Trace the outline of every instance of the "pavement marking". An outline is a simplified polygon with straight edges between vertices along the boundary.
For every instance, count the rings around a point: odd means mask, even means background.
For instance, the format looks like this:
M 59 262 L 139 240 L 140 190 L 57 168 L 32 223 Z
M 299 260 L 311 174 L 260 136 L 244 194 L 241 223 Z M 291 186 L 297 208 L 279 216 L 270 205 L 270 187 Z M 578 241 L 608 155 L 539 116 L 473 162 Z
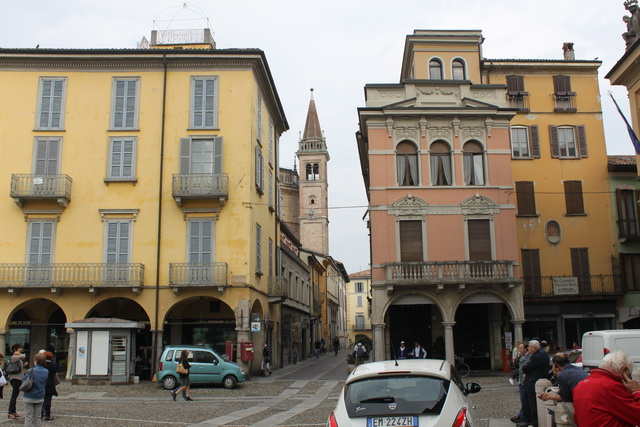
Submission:
M 168 424 L 177 425 L 175 424 L 184 425 L 189 425 L 189 423 L 180 422 L 176 421 L 163 421 L 143 419 L 118 418 L 114 417 L 89 416 L 73 415 L 56 415 L 56 419 L 61 418 L 73 418 L 84 419 L 101 420 L 118 421 L 122 421 L 140 423 L 163 424 Z

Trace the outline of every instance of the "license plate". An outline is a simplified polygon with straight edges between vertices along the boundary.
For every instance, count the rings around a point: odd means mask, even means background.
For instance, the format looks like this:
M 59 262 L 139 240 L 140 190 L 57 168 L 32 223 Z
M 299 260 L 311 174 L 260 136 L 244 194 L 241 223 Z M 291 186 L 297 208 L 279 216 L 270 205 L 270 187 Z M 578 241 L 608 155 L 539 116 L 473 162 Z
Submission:
M 367 423 L 367 427 L 419 427 L 419 421 L 417 416 L 396 416 L 394 417 L 369 417 Z

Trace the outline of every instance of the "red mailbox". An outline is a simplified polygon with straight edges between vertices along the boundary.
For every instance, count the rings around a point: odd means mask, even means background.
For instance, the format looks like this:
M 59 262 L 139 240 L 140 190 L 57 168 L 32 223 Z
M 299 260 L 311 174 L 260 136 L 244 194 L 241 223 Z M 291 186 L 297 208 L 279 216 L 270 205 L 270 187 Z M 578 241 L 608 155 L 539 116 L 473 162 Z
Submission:
M 225 355 L 227 356 L 227 360 L 232 361 L 234 361 L 234 354 L 233 349 L 234 351 L 234 346 L 232 341 L 226 341 L 225 344 Z
M 249 362 L 254 360 L 254 347 L 253 342 L 241 342 L 241 361 L 245 362 Z

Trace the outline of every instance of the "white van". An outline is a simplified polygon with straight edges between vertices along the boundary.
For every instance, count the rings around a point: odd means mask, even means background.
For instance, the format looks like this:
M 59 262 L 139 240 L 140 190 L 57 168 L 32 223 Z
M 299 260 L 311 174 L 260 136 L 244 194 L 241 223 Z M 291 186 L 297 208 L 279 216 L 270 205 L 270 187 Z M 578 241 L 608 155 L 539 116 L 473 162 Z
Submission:
M 607 330 L 586 332 L 583 336 L 582 341 L 582 361 L 583 367 L 587 370 L 598 366 L 605 355 L 611 352 L 621 350 L 630 355 L 634 363 L 634 371 L 640 371 L 640 329 L 626 329 L 624 330 Z

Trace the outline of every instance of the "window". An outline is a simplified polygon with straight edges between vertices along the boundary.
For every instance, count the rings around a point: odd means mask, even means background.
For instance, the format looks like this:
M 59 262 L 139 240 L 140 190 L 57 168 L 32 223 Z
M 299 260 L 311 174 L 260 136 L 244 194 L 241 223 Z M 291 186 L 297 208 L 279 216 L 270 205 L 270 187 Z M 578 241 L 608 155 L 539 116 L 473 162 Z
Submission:
M 255 182 L 256 188 L 260 194 L 264 194 L 264 159 L 260 147 L 256 145 L 255 156 Z
M 306 172 L 307 180 L 316 180 L 320 179 L 319 172 L 319 164 L 317 163 L 308 163 L 306 166 Z
M 452 185 L 452 181 L 451 158 L 449 145 L 443 141 L 435 141 L 430 148 L 430 153 L 431 183 L 438 186 L 445 185 Z
M 190 127 L 196 129 L 208 129 L 217 128 L 217 124 L 218 80 L 216 77 L 192 77 L 191 102 L 191 120 Z
M 360 330 L 366 329 L 365 328 L 365 318 L 363 314 L 356 314 L 355 321 L 356 321 L 355 325 L 355 329 Z
M 465 68 L 464 63 L 461 59 L 455 59 L 452 63 L 452 76 L 453 80 L 465 80 L 466 78 Z
M 620 254 L 622 271 L 623 277 L 626 284 L 626 289 L 629 291 L 640 291 L 640 255 L 634 254 Z
M 362 296 L 359 295 L 355 298 L 357 299 L 356 304 L 357 307 L 362 307 L 362 303 L 363 301 Z
M 189 220 L 188 225 L 189 240 L 188 249 L 188 263 L 193 264 L 210 263 L 214 261 L 213 246 L 213 240 L 214 224 L 213 220 L 207 219 L 200 220 Z M 189 271 L 192 278 L 195 271 Z
M 53 243 L 55 224 L 53 220 L 43 221 L 39 220 L 29 222 L 28 262 L 27 277 L 27 281 L 32 283 L 36 282 L 40 283 L 49 282 L 51 279 L 51 265 L 53 261 Z
M 108 264 L 124 264 L 129 263 L 130 255 L 130 241 L 132 222 L 128 220 L 121 221 L 106 221 L 106 247 L 105 262 Z
M 541 294 L 541 281 L 539 249 L 521 249 L 522 261 L 522 272 L 525 289 L 525 296 L 536 296 Z
M 355 292 L 358 293 L 363 293 L 364 291 L 364 283 L 362 282 L 356 282 L 355 285 Z
M 564 186 L 566 205 L 566 215 L 585 215 L 584 208 L 582 186 L 582 181 L 564 181 Z
M 63 130 L 64 114 L 64 99 L 66 87 L 66 78 L 40 78 L 39 101 L 37 115 L 37 129 L 58 130 Z
M 575 112 L 576 110 L 574 102 L 575 93 L 571 91 L 571 84 L 569 76 L 557 75 L 559 76 L 553 76 L 555 104 L 555 111 Z
M 133 129 L 137 128 L 138 93 L 139 79 L 134 79 L 114 78 L 113 83 L 112 106 L 112 121 L 111 125 L 112 129 Z
M 57 175 L 59 172 L 59 160 L 61 144 L 61 138 L 54 138 L 38 137 L 35 141 L 34 172 L 37 175 Z
M 260 90 L 258 90 L 257 105 L 257 140 L 262 142 L 262 95 Z
M 216 137 L 212 139 L 181 138 L 180 149 L 180 174 L 218 174 L 222 173 L 222 151 L 223 137 Z
M 490 221 L 487 219 L 475 219 L 473 220 L 468 220 L 467 225 L 469 248 L 469 260 L 473 261 L 478 260 L 491 260 L 492 258 L 491 236 L 490 227 Z
M 269 276 L 273 276 L 273 241 L 270 237 L 269 239 L 269 244 L 268 248 L 269 254 Z
M 135 177 L 136 138 L 110 138 L 109 143 L 109 153 L 108 178 L 113 179 L 130 179 Z
M 272 164 L 273 154 L 274 131 L 274 129 L 273 122 L 269 121 L 269 143 L 268 141 L 269 146 L 268 148 L 269 156 L 268 160 L 269 164 Z
M 261 254 L 261 226 L 258 224 L 256 224 L 256 268 L 257 272 L 261 274 L 262 269 Z
M 624 189 L 616 189 L 616 196 L 618 216 L 618 238 L 635 238 L 640 237 L 640 233 L 638 227 L 638 208 L 637 201 L 640 200 L 640 190 Z
M 535 201 L 534 183 L 529 181 L 519 181 L 515 183 L 516 185 L 516 194 L 517 204 L 518 208 L 517 215 L 522 216 L 537 216 Z
M 400 261 L 402 262 L 423 261 L 422 222 L 419 220 L 405 220 L 399 222 L 400 244 Z
M 507 94 L 510 108 L 516 108 L 520 110 L 529 111 L 528 102 L 528 92 L 525 91 L 524 86 L 524 76 L 519 76 L 514 75 L 506 77 L 507 89 Z
M 418 158 L 416 146 L 412 142 L 404 141 L 398 144 L 396 148 L 396 162 L 398 185 L 405 186 L 415 186 L 419 184 L 418 171 Z
M 273 193 L 273 174 L 270 170 L 269 173 L 269 184 L 268 205 L 271 211 L 273 211 L 274 202 Z
M 465 185 L 485 185 L 483 154 L 483 149 L 479 142 L 474 141 L 470 141 L 464 144 L 463 153 L 464 151 L 463 159 L 464 175 Z
M 443 74 L 443 70 L 442 63 L 440 60 L 436 59 L 432 59 L 429 63 L 429 79 L 436 80 L 441 80 L 444 78 Z
M 570 248 L 571 253 L 572 275 L 578 278 L 579 288 L 580 294 L 591 294 L 590 277 L 590 270 L 589 263 L 588 248 Z
M 521 159 L 540 158 L 540 152 L 538 132 L 538 125 L 533 125 L 529 127 L 521 126 L 515 126 L 510 128 L 512 154 L 512 158 L 517 159 Z
M 588 157 L 586 137 L 586 131 L 584 125 L 576 126 L 559 126 L 549 125 L 550 134 L 551 154 L 553 158 L 584 158 Z

